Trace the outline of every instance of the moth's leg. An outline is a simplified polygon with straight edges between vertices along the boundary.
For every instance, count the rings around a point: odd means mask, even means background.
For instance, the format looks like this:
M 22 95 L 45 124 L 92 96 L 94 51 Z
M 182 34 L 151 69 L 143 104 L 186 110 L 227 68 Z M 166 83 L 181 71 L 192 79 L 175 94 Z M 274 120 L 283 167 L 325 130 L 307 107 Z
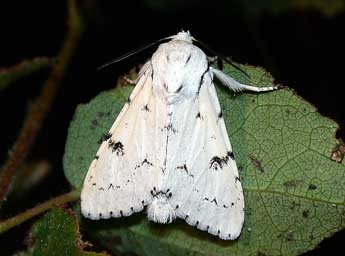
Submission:
M 208 62 L 210 66 L 216 66 L 218 69 L 223 70 L 223 59 L 218 57 L 219 56 L 212 56 L 214 57 L 207 56 Z
M 121 78 L 126 82 L 131 85 L 135 85 L 137 83 L 137 79 L 133 79 L 135 80 L 129 78 L 127 75 L 123 75 Z
M 278 86 L 266 87 L 258 87 L 242 84 L 238 82 L 234 79 L 228 75 L 219 70 L 214 68 L 210 68 L 211 71 L 222 84 L 226 86 L 230 89 L 236 92 L 244 90 L 258 92 L 262 92 L 269 91 L 273 90 L 278 89 Z
M 128 77 L 132 74 L 132 69 L 128 75 L 124 75 L 121 77 L 123 80 L 131 85 L 133 85 L 137 84 L 140 78 L 144 75 L 151 75 L 152 71 L 152 65 L 150 60 L 149 60 L 141 67 L 137 77 L 136 79 L 132 79 Z
M 208 63 L 212 65 L 213 64 L 217 61 L 218 61 L 219 58 L 216 56 L 214 56 L 210 57 L 212 56 L 207 56 L 208 62 Z

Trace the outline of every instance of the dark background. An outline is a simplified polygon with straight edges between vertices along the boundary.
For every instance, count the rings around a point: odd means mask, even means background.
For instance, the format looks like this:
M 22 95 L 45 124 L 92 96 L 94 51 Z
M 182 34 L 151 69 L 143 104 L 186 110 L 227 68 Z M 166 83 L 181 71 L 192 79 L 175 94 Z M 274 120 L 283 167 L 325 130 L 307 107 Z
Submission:
M 295 89 L 297 93 L 317 107 L 322 114 L 335 120 L 342 128 L 345 124 L 343 105 L 343 79 L 344 15 L 344 11 L 328 16 L 313 8 L 299 9 L 293 7 L 280 10 L 267 8 L 255 9 L 245 1 L 174 1 L 167 1 L 170 5 L 153 4 L 154 1 L 131 1 L 98 1 L 81 42 L 76 52 L 52 109 L 45 122 L 30 155 L 34 159 L 46 158 L 52 163 L 53 170 L 50 176 L 39 186 L 20 200 L 8 200 L 1 212 L 1 218 L 11 216 L 33 206 L 39 202 L 68 191 L 69 187 L 62 170 L 62 159 L 68 126 L 77 104 L 88 102 L 100 92 L 115 87 L 117 76 L 125 73 L 136 64 L 144 62 L 154 50 L 154 48 L 101 71 L 95 71 L 98 66 L 133 49 L 161 38 L 175 34 L 182 29 L 191 31 L 192 35 L 223 55 L 232 56 L 235 61 L 264 67 L 275 77 L 277 82 Z M 60 48 L 66 29 L 66 1 L 15 1 L 4 1 L 0 5 L 0 67 L 12 66 L 22 60 L 38 56 L 55 56 Z M 36 97 L 49 72 L 45 71 L 21 80 L 0 93 L 0 113 L 1 117 L 0 156 L 1 164 L 6 160 L 8 151 L 15 140 L 26 112 L 28 104 Z M 14 228 L 0 237 L 1 256 L 26 248 L 24 241 L 31 223 L 27 222 L 19 227 Z M 337 248 L 341 248 L 345 240 L 345 233 L 341 232 L 321 243 L 320 248 L 307 255 L 325 255 Z M 343 127 L 336 136 L 345 138 Z

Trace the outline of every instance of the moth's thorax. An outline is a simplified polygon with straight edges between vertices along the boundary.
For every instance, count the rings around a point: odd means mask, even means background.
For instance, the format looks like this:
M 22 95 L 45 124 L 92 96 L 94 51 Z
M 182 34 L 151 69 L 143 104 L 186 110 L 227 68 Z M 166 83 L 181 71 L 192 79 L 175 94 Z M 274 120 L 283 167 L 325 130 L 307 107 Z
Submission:
M 167 43 L 160 45 L 159 47 L 152 57 L 153 81 L 153 88 L 155 93 L 171 103 L 181 101 L 186 98 L 192 98 L 196 97 L 202 76 L 208 68 L 208 62 L 207 57 L 202 50 L 195 46 L 189 41 L 175 39 Z
M 173 40 L 177 41 L 175 40 L 185 41 L 189 43 L 192 43 L 193 42 L 193 38 L 190 33 L 189 31 L 182 31 L 177 34 L 173 36 L 172 35 L 172 40 Z

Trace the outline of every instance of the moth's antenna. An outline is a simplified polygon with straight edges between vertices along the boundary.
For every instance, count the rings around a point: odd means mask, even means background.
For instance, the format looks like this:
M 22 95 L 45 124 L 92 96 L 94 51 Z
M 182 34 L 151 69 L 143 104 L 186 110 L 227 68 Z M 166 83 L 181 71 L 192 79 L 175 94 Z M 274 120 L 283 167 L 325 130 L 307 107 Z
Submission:
M 100 70 L 113 64 L 121 61 L 142 51 L 155 45 L 161 42 L 172 38 L 171 35 L 170 37 L 166 37 L 155 41 L 151 43 L 145 45 L 131 51 L 119 57 L 104 64 L 97 68 L 96 70 Z
M 193 38 L 193 40 L 200 44 L 203 48 L 207 49 L 210 53 L 218 57 L 222 60 L 229 64 L 241 72 L 250 79 L 250 77 L 244 70 L 227 58 L 221 55 L 220 55 L 209 47 L 204 43 L 200 41 Z

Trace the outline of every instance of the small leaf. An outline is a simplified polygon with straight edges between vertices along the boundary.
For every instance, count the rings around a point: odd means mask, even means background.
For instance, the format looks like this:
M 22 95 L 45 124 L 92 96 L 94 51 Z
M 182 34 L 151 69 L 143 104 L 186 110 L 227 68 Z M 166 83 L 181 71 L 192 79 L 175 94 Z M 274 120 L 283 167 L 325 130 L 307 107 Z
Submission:
M 26 60 L 16 65 L 9 68 L 0 68 L 0 91 L 6 88 L 12 83 L 25 76 L 29 75 L 42 69 L 48 67 L 53 64 L 54 59 L 45 57 L 38 57 L 31 60 Z
M 125 252 L 133 251 L 141 255 L 175 255 L 190 254 L 213 255 L 255 255 L 260 253 L 267 255 L 297 255 L 313 249 L 325 238 L 344 228 L 345 222 L 344 206 L 345 190 L 345 165 L 331 160 L 330 155 L 337 143 L 334 135 L 338 125 L 330 119 L 321 116 L 313 106 L 296 95 L 292 90 L 286 89 L 260 94 L 242 92 L 236 95 L 223 87 L 217 87 L 218 95 L 243 184 L 245 196 L 245 223 L 240 239 L 233 241 L 222 241 L 181 221 L 168 225 L 160 225 L 149 223 L 143 214 L 125 218 L 105 221 L 87 221 L 87 228 L 105 244 L 108 248 Z M 81 187 L 86 172 L 99 146 L 98 142 L 104 133 L 108 131 L 129 95 L 133 87 L 125 86 L 112 91 L 102 93 L 88 104 L 79 106 L 69 129 L 64 159 L 64 171 L 70 183 L 77 187 Z M 249 66 L 240 66 L 250 75 L 251 81 L 238 71 L 226 66 L 226 72 L 240 82 L 262 87 L 273 85 L 273 78 L 262 69 Z M 121 235 L 121 245 L 107 242 Z
M 29 240 L 33 245 L 29 248 L 28 255 L 71 255 L 69 256 L 77 255 L 106 255 L 108 254 L 89 252 L 84 251 L 81 247 L 83 243 L 80 239 L 78 223 L 72 212 L 65 211 L 61 208 L 54 208 L 33 225 Z

